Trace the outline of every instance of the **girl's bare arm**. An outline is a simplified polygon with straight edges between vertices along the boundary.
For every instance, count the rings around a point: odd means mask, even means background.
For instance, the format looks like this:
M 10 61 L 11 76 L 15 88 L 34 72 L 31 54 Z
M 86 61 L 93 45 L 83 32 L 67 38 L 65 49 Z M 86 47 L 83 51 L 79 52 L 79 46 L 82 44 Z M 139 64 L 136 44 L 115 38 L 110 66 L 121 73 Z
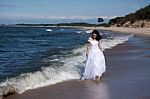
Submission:
M 86 60 L 88 57 L 90 47 L 90 43 L 87 44 L 86 55 Z

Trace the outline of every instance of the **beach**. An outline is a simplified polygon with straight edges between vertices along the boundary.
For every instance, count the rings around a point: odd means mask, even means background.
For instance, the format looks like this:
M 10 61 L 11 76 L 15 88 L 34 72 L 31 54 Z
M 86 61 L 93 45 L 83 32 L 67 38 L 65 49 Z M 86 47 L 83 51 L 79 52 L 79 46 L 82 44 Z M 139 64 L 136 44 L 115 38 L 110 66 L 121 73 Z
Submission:
M 62 0 L 43 0 L 45 1 L 37 0 L 24 1 L 14 0 L 11 2 L 7 0 L 3 0 L 0 4 L 1 9 L 0 20 L 0 99 L 150 99 L 150 0 L 130 0 L 126 1 L 120 0 L 117 1 L 107 0 L 102 1 L 98 0 L 76 0 L 72 1 Z
M 58 84 L 50 85 L 45 87 L 41 87 L 36 89 L 30 90 L 28 90 L 22 94 L 13 94 L 3 98 L 6 99 L 150 99 L 150 94 L 149 96 L 150 88 L 150 79 L 149 75 L 150 67 L 150 37 L 142 34 L 141 35 L 136 35 L 132 37 L 127 41 L 112 48 L 113 49 L 108 49 L 104 51 L 104 54 L 106 58 L 106 64 L 107 66 L 106 73 L 104 73 L 99 83 L 96 82 L 91 80 L 81 80 L 77 79 L 56 83 Z M 126 31 L 116 30 L 119 31 L 124 32 Z M 146 34 L 150 32 L 144 32 Z M 133 33 L 131 30 L 130 33 L 132 32 Z
M 121 27 L 82 27 L 85 29 L 96 29 L 107 30 L 112 31 L 117 33 L 121 32 L 122 33 L 133 34 L 143 36 L 143 35 L 148 36 L 150 36 L 150 28 L 135 28 Z

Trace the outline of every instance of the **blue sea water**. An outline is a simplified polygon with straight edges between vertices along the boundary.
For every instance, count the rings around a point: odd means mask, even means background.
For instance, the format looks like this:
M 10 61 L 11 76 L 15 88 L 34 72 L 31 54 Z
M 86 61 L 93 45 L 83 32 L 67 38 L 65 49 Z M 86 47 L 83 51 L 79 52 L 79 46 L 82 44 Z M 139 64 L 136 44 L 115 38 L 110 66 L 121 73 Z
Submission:
M 75 32 L 79 30 L 77 29 L 70 29 L 64 28 L 66 29 L 58 28 L 51 28 L 52 30 L 51 32 L 47 32 L 45 28 L 41 28 L 23 27 L 0 27 L 0 76 L 0 81 L 8 77 L 15 76 L 16 76 L 21 73 L 37 71 L 39 69 L 43 66 L 47 66 L 56 64 L 53 62 L 43 62 L 42 60 L 46 58 L 50 59 L 48 60 L 53 60 L 62 57 L 66 57 L 70 54 L 69 51 L 74 48 L 78 47 L 82 45 L 86 42 L 87 34 L 80 34 Z
M 70 79 L 79 79 L 83 68 L 84 67 L 85 55 L 86 44 L 88 39 L 90 35 L 89 31 L 92 31 L 90 30 L 73 28 L 53 27 L 16 27 L 7 27 L 1 26 L 0 29 L 0 95 L 5 95 L 9 93 L 9 90 L 13 89 L 15 93 L 20 93 L 26 90 L 35 88 L 51 84 L 54 84 L 58 82 Z M 131 35 L 118 34 L 108 31 L 100 30 L 103 39 L 101 41 L 102 47 L 105 49 L 109 49 L 116 45 L 124 42 L 128 40 Z M 48 28 L 51 31 L 47 31 Z

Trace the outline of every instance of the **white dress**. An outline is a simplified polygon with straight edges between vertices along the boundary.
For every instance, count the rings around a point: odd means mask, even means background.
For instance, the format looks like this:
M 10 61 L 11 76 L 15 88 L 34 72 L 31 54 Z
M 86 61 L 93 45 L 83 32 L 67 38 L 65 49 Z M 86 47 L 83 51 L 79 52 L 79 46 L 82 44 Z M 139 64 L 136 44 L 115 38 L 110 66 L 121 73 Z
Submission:
M 103 52 L 99 49 L 98 44 L 99 42 L 95 40 L 91 39 L 87 40 L 90 42 L 91 46 L 89 50 L 88 57 L 86 61 L 85 68 L 82 78 L 81 78 L 82 80 L 87 79 L 91 79 L 95 80 L 95 76 L 97 75 L 97 76 L 101 77 L 104 72 L 106 72 L 105 59 Z

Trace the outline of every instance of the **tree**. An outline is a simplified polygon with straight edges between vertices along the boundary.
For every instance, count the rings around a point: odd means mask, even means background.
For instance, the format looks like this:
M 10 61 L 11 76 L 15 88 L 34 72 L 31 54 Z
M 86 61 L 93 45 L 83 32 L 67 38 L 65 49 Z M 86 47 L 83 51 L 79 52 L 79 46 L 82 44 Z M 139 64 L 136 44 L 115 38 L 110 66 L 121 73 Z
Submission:
M 130 21 L 132 25 L 135 21 L 144 20 L 150 21 L 150 3 L 149 5 L 136 11 L 133 13 L 131 13 L 123 17 L 117 17 L 113 19 L 110 19 L 109 21 L 109 25 L 118 25 L 119 26 L 120 25 L 121 26 L 125 23 L 129 21 Z M 144 26 L 144 25 L 145 24 L 141 25 Z
M 103 18 L 98 18 L 98 21 L 99 23 L 104 22 Z

